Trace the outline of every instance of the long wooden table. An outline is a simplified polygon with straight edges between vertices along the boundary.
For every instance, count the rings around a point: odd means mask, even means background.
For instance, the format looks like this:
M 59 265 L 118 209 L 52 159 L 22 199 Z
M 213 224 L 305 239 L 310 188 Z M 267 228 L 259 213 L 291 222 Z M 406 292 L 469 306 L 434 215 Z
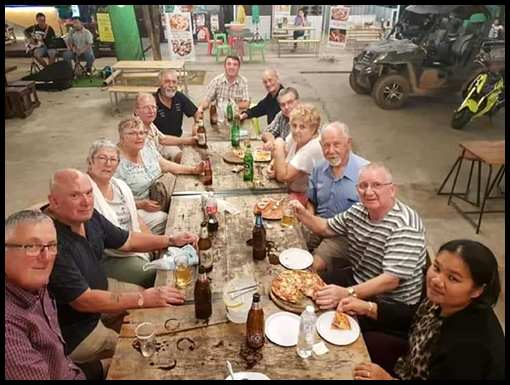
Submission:
M 182 164 L 188 166 L 195 165 L 209 155 L 211 158 L 213 169 L 213 186 L 204 186 L 202 182 L 203 177 L 190 175 L 178 177 L 176 183 L 173 196 L 190 195 L 195 195 L 207 191 L 212 191 L 219 194 L 236 194 L 240 192 L 245 193 L 261 194 L 270 193 L 282 193 L 287 191 L 286 185 L 269 179 L 267 175 L 267 169 L 268 163 L 255 163 L 255 172 L 259 174 L 261 183 L 245 182 L 243 179 L 243 173 L 233 173 L 232 168 L 236 165 L 228 164 L 223 160 L 223 155 L 232 149 L 230 141 L 216 141 L 208 140 L 209 150 L 204 150 L 194 147 L 185 147 L 183 151 L 183 159 Z M 254 150 L 262 148 L 262 142 L 258 141 L 252 141 L 252 150 Z
M 214 268 L 210 275 L 213 295 L 213 316 L 206 322 L 196 321 L 193 302 L 193 290 L 191 286 L 185 291 L 186 305 L 180 307 L 134 310 L 129 312 L 122 329 L 108 377 L 112 380 L 131 379 L 185 380 L 189 379 L 210 380 L 223 380 L 228 376 L 225 364 L 227 359 L 232 363 L 235 371 L 262 372 L 273 380 L 319 379 L 324 380 L 353 380 L 353 370 L 360 362 L 371 361 L 362 336 L 353 344 L 341 348 L 325 342 L 330 353 L 319 357 L 314 355 L 306 360 L 298 358 L 295 347 L 286 348 L 275 345 L 268 340 L 253 362 L 246 358 L 246 325 L 229 323 L 221 297 L 223 286 L 228 280 L 238 277 L 251 277 L 259 283 L 265 317 L 282 311 L 268 297 L 271 280 L 285 268 L 278 264 L 271 264 L 268 259 L 255 262 L 246 241 L 250 239 L 253 226 L 253 207 L 263 197 L 252 195 L 219 195 L 218 199 L 224 199 L 233 204 L 241 213 L 237 215 L 219 215 L 219 231 L 213 238 Z M 196 232 L 203 218 L 199 196 L 174 197 L 169 214 L 167 233 L 190 231 Z M 266 222 L 267 238 L 273 241 L 280 251 L 292 247 L 305 248 L 305 242 L 299 227 L 283 230 L 278 222 L 274 223 Z M 135 339 L 134 330 L 140 322 L 152 321 L 156 326 L 156 352 L 151 358 L 145 358 L 133 346 Z M 173 273 L 159 271 L 156 285 L 173 285 Z M 274 199 L 284 195 L 272 195 Z M 316 343 L 320 340 L 316 335 Z

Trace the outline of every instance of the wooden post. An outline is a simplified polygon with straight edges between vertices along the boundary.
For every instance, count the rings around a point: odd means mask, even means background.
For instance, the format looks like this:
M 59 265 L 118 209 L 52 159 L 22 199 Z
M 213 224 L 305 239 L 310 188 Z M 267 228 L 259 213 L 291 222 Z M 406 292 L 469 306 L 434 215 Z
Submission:
M 151 44 L 153 55 L 153 60 L 158 61 L 162 60 L 160 45 L 160 23 L 161 23 L 158 5 L 142 5 L 142 10 L 145 24 L 149 37 Z

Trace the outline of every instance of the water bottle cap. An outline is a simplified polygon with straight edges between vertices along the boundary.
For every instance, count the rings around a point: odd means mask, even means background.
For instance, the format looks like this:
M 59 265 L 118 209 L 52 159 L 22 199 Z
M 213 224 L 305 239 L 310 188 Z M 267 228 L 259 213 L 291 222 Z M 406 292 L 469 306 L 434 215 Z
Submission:
M 306 312 L 309 313 L 314 314 L 315 312 L 315 308 L 312 306 L 307 306 L 306 308 Z

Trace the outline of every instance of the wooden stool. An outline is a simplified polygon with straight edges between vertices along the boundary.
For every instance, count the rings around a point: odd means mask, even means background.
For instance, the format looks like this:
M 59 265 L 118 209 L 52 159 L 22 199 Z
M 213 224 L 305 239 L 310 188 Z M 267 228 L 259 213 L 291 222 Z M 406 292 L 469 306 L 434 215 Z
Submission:
M 40 102 L 36 91 L 35 82 L 33 81 L 19 81 L 9 84 L 10 87 L 27 87 L 30 91 L 30 95 L 34 109 L 40 106 Z
M 31 99 L 31 90 L 26 87 L 5 87 L 5 94 L 6 114 L 7 116 L 7 111 L 10 111 L 12 117 L 26 118 L 32 113 L 35 107 Z

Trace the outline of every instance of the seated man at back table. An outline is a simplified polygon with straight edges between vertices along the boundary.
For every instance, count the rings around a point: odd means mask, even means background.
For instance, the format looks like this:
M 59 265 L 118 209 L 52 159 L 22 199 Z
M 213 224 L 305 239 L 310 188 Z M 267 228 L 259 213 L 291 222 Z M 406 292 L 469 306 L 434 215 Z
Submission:
M 189 138 L 181 138 L 183 133 L 182 127 L 184 114 L 189 118 L 193 117 L 195 123 L 202 117 L 202 114 L 194 103 L 185 95 L 178 90 L 179 84 L 177 72 L 168 70 L 160 73 L 158 79 L 159 87 L 158 92 L 154 94 L 158 108 L 156 118 L 154 123 L 159 130 L 164 134 L 175 138 L 175 140 L 171 145 L 181 146 L 190 144 Z M 196 129 L 199 127 L 195 124 L 193 129 L 193 135 L 196 135 Z
M 229 56 L 225 59 L 224 66 L 224 73 L 215 77 L 209 84 L 206 96 L 199 109 L 202 112 L 210 107 L 212 102 L 216 102 L 217 106 L 220 100 L 223 100 L 225 103 L 231 100 L 234 101 L 239 112 L 245 111 L 249 108 L 251 99 L 249 89 L 248 80 L 239 74 L 241 63 L 240 59 L 236 56 Z
M 296 89 L 291 87 L 289 87 L 280 91 L 277 98 L 281 111 L 276 116 L 272 123 L 267 127 L 261 138 L 264 143 L 264 150 L 271 151 L 275 148 L 274 144 L 276 139 L 281 138 L 285 141 L 291 132 L 290 119 L 290 115 L 294 108 L 300 104 L 299 95 Z
M 352 143 L 348 125 L 339 122 L 335 122 L 326 126 L 322 131 L 320 140 L 325 160 L 315 166 L 312 172 L 307 193 L 309 200 L 306 208 L 313 214 L 325 219 L 332 218 L 348 209 L 360 201 L 357 189 L 358 176 L 362 168 L 370 163 L 368 161 L 358 156 L 351 151 Z M 312 233 L 307 245 L 310 251 L 316 254 L 315 261 L 322 260 L 317 255 L 325 254 L 329 257 L 330 243 L 339 242 L 339 238 L 325 239 Z
M 183 153 L 180 146 L 186 145 L 189 146 L 197 145 L 198 141 L 195 136 L 187 137 L 182 138 L 170 135 L 166 135 L 160 131 L 155 122 L 158 116 L 158 112 L 159 108 L 155 96 L 147 93 L 141 93 L 135 98 L 134 115 L 139 117 L 142 120 L 147 137 L 147 141 L 151 142 L 160 154 L 166 159 L 176 163 L 181 163 Z
M 95 58 L 94 53 L 92 48 L 93 44 L 93 36 L 91 32 L 84 27 L 83 22 L 80 17 L 73 17 L 73 30 L 67 40 L 68 51 L 64 52 L 61 57 L 72 65 L 72 60 L 86 60 L 86 71 L 90 74 Z
M 240 114 L 240 118 L 242 121 L 248 119 L 261 117 L 267 115 L 267 121 L 269 126 L 272 123 L 277 115 L 281 110 L 278 100 L 278 95 L 280 91 L 284 89 L 283 85 L 281 83 L 278 75 L 275 70 L 267 70 L 263 72 L 262 80 L 263 84 L 269 94 L 255 106 Z
M 180 247 L 189 244 L 196 246 L 198 239 L 196 235 L 188 233 L 165 236 L 125 231 L 115 226 L 94 209 L 93 187 L 88 176 L 77 170 L 68 169 L 57 172 L 53 175 L 50 184 L 49 205 L 41 209 L 53 219 L 61 249 L 56 259 L 53 271 L 50 277 L 49 290 L 57 302 L 59 322 L 71 359 L 79 363 L 112 357 L 116 346 L 118 335 L 114 328 L 125 310 L 143 308 L 164 307 L 183 304 L 184 296 L 174 287 L 158 287 L 145 290 L 139 286 L 108 279 L 100 265 L 105 249 L 114 249 L 125 252 L 147 252 L 165 249 L 170 246 Z
M 29 42 L 30 47 L 34 44 L 40 48 L 34 48 L 34 57 L 38 63 L 45 67 L 54 63 L 56 58 L 56 50 L 54 46 L 55 33 L 52 27 L 46 24 L 46 16 L 42 13 L 38 13 L 36 16 L 36 24 L 25 29 L 24 33 Z M 47 55 L 49 59 L 48 65 L 44 59 Z

